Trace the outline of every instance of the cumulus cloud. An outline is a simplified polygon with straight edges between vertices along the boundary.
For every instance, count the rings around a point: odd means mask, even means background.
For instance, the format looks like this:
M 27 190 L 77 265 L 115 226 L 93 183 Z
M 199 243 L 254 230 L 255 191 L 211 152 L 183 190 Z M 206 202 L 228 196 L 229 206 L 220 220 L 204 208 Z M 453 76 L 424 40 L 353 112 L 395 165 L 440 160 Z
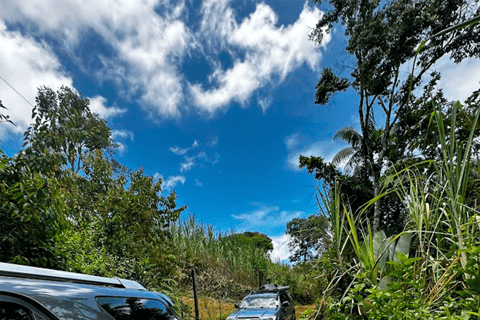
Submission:
M 205 17 L 209 18 L 208 22 L 203 22 L 202 27 L 211 33 L 224 38 L 228 45 L 246 52 L 245 57 L 236 59 L 233 66 L 226 70 L 217 68 L 211 76 L 215 87 L 206 90 L 201 84 L 194 84 L 189 87 L 195 102 L 199 108 L 212 112 L 225 106 L 233 101 L 243 104 L 248 100 L 257 89 L 276 79 L 281 82 L 294 69 L 306 63 L 311 69 L 315 69 L 321 59 L 320 48 L 308 40 L 308 34 L 323 14 L 319 9 L 311 9 L 306 3 L 298 19 L 293 25 L 276 27 L 278 18 L 272 8 L 263 3 L 258 4 L 254 13 L 237 25 L 234 16 L 226 5 L 227 1 L 219 1 L 215 3 L 207 0 L 204 4 Z M 321 46 L 325 46 L 330 40 L 330 35 L 326 34 Z M 264 100 L 262 108 L 269 107 Z M 221 27 L 214 29 L 213 22 Z
M 106 104 L 106 100 L 104 97 L 100 96 L 96 96 L 92 98 L 89 98 L 90 102 L 90 110 L 98 115 L 103 118 L 111 118 L 122 114 L 126 112 L 126 108 L 111 107 L 107 107 Z
M 137 1 L 129 0 L 108 0 L 104 1 L 84 0 L 61 1 L 57 0 L 38 0 L 34 5 L 22 1 L 8 2 L 0 1 L 0 17 L 12 23 L 21 22 L 28 22 L 42 33 L 58 37 L 64 44 L 67 49 L 75 50 L 75 45 L 81 42 L 84 31 L 89 28 L 99 34 L 115 51 L 115 56 L 111 59 L 118 59 L 118 64 L 126 64 L 126 69 L 123 80 L 129 84 L 132 92 L 139 91 L 144 106 L 150 110 L 163 114 L 174 116 L 179 114 L 178 107 L 183 98 L 181 81 L 182 77 L 177 69 L 179 58 L 183 55 L 188 43 L 189 32 L 183 22 L 179 18 L 184 9 L 184 3 L 177 1 L 173 4 L 166 2 L 162 4 L 163 15 L 157 14 L 158 1 L 154 0 Z
M 307 39 L 308 34 L 321 16 L 322 12 L 305 5 L 296 23 L 286 26 L 278 26 L 278 17 L 271 7 L 263 3 L 258 4 L 254 12 L 239 23 L 229 0 L 203 0 L 201 11 L 201 22 L 195 31 L 186 25 L 185 20 L 189 13 L 184 1 L 165 1 L 159 4 L 159 0 L 100 0 L 37 0 L 33 3 L 25 1 L 0 1 L 0 18 L 12 25 L 21 24 L 26 27 L 25 32 L 32 33 L 37 37 L 53 38 L 83 66 L 85 72 L 93 72 L 101 78 L 111 78 L 119 86 L 118 91 L 139 99 L 140 104 L 153 116 L 179 117 L 187 101 L 194 102 L 193 107 L 203 111 L 212 112 L 225 107 L 231 102 L 246 103 L 256 90 L 269 84 L 282 82 L 289 73 L 304 64 L 315 70 L 321 58 L 321 47 L 327 45 L 331 35 L 326 35 L 322 44 L 317 46 Z M 212 82 L 206 86 L 188 82 L 181 70 L 182 60 L 193 51 L 209 54 L 207 58 L 214 66 L 214 70 L 208 77 Z M 87 30 L 92 31 L 111 49 L 109 53 L 97 52 L 96 57 L 105 70 L 90 70 L 89 63 L 83 63 L 77 52 L 88 35 Z M 30 55 L 46 60 L 53 57 L 53 63 L 47 64 L 57 80 L 60 75 L 58 62 L 45 44 L 35 46 L 46 49 L 47 54 L 38 54 L 38 50 L 27 50 Z M 93 98 L 94 106 L 99 113 L 108 117 L 123 112 L 117 108 L 105 110 L 102 98 Z M 235 63 L 226 70 L 216 54 L 219 50 L 227 52 Z M 258 98 L 263 111 L 270 106 L 268 98 Z M 66 84 L 70 80 L 67 76 L 61 83 Z
M 170 192 L 171 191 L 177 186 L 180 184 L 184 185 L 186 181 L 186 177 L 182 175 L 180 175 L 170 176 L 164 179 L 163 176 L 159 175 L 158 174 L 157 178 L 162 178 L 163 180 L 163 187 L 166 192 Z
M 62 72 L 60 62 L 47 44 L 37 42 L 32 38 L 25 36 L 18 32 L 13 32 L 9 31 L 4 23 L 0 19 L 0 42 L 2 45 L 0 52 L 0 75 L 7 83 L 0 81 L 0 89 L 2 104 L 9 109 L 5 112 L 17 126 L 5 126 L 17 133 L 24 132 L 32 120 L 31 115 L 32 105 L 34 105 L 38 87 L 45 85 L 55 90 L 62 85 L 72 86 L 72 80 Z
M 9 109 L 5 112 L 17 126 L 5 126 L 10 130 L 16 133 L 24 132 L 32 121 L 31 114 L 38 88 L 44 86 L 57 90 L 63 85 L 73 87 L 73 81 L 63 70 L 59 60 L 49 45 L 44 42 L 38 42 L 29 36 L 25 36 L 18 32 L 8 30 L 4 22 L 0 20 L 0 43 L 2 43 L 2 50 L 0 50 L 0 76 L 4 79 L 0 83 L 0 91 L 2 102 Z M 107 106 L 105 97 L 100 96 L 89 98 L 91 110 L 105 118 L 110 118 L 125 113 L 125 109 Z
M 345 147 L 345 144 L 341 142 L 331 140 L 325 141 L 310 142 L 311 139 L 303 137 L 299 134 L 293 134 L 284 138 L 284 142 L 288 151 L 287 160 L 288 167 L 293 170 L 299 170 L 299 159 L 300 155 L 305 156 L 313 156 L 322 157 L 325 161 L 330 162 L 337 153 Z
M 275 237 L 270 237 L 272 240 L 273 245 L 273 249 L 271 253 L 270 254 L 270 259 L 274 262 L 287 262 L 289 258 L 290 253 L 288 244 L 290 241 L 290 236 L 286 234 L 283 234 L 283 235 Z
M 231 215 L 231 217 L 242 222 L 243 227 L 247 228 L 252 227 L 257 227 L 268 226 L 272 227 L 277 226 L 284 226 L 293 219 L 302 216 L 304 213 L 301 211 L 290 211 L 282 210 L 277 206 L 271 206 L 260 204 L 256 204 L 257 208 L 255 210 L 245 213 L 239 214 L 235 214 Z

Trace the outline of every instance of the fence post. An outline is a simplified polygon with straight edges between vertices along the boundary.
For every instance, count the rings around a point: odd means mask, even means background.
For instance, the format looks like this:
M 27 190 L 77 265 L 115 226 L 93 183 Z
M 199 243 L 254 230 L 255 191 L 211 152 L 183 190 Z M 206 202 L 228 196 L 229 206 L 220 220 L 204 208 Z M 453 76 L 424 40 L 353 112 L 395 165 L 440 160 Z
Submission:
M 195 314 L 195 318 L 196 320 L 200 320 L 199 313 L 198 303 L 196 287 L 195 272 L 194 268 L 193 270 L 192 268 L 192 276 L 193 290 L 194 298 Z

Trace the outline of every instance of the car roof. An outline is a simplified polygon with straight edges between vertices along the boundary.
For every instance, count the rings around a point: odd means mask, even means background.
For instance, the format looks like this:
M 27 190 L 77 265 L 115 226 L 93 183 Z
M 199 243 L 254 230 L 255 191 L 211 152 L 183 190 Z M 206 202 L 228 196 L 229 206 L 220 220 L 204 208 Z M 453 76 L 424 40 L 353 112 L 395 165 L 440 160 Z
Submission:
M 40 268 L 36 268 L 0 263 L 0 294 L 4 296 L 11 296 L 21 299 L 53 314 L 60 319 L 89 319 L 96 320 L 111 319 L 101 308 L 96 301 L 97 296 L 153 299 L 162 301 L 171 307 L 173 302 L 164 294 L 147 291 L 139 283 L 132 281 L 122 281 L 118 279 L 98 277 Z
M 258 290 L 253 293 L 255 293 L 278 292 L 286 292 L 289 290 L 289 286 L 279 286 L 275 284 L 271 283 L 270 284 L 266 284 L 262 286 L 260 286 Z

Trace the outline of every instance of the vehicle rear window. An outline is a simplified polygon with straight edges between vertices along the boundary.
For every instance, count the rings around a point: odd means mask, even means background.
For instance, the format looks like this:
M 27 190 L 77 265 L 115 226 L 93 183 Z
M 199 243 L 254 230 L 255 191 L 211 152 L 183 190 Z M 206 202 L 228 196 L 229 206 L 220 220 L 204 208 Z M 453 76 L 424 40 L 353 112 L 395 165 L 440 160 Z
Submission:
M 160 301 L 152 299 L 136 298 L 112 297 L 97 297 L 96 299 L 98 304 L 115 319 L 120 320 L 178 320 L 175 314 Z
M 0 301 L 0 320 L 33 320 L 33 318 L 31 312 L 26 307 L 13 303 Z

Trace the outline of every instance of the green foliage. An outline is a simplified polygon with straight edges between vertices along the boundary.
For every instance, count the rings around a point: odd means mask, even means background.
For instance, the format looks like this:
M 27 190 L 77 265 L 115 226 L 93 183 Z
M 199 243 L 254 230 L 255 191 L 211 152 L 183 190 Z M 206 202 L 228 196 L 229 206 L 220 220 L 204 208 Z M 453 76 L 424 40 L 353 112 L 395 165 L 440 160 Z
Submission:
M 0 123 L 5 122 L 15 125 L 10 119 L 9 115 L 5 115 L 1 113 L 0 114 Z M 2 103 L 0 99 L 0 109 L 7 109 Z
M 39 89 L 36 99 L 36 104 L 32 111 L 33 123 L 24 134 L 24 145 L 40 153 L 46 150 L 58 154 L 65 164 L 69 166 L 72 171 L 77 172 L 82 169 L 85 153 L 114 146 L 111 137 L 111 133 L 105 121 L 89 110 L 89 100 L 84 98 L 69 87 L 63 86 L 56 92 L 46 86 Z
M 316 86 L 315 101 L 316 104 L 323 104 L 321 105 L 327 104 L 330 98 L 333 93 L 346 90 L 350 86 L 348 79 L 344 78 L 340 78 L 333 73 L 332 69 L 328 68 L 325 68 L 322 73 L 321 78 Z
M 7 157 L 0 150 L 0 260 L 15 263 L 40 266 L 58 267 L 58 262 L 55 253 L 55 246 L 59 240 L 59 236 L 66 223 L 63 213 L 63 202 L 60 186 L 56 178 L 49 174 L 51 169 L 47 166 L 49 162 L 45 159 L 49 155 L 43 155 L 41 160 L 35 155 L 21 152 L 13 159 Z M 44 165 L 41 171 L 33 170 L 40 165 Z
M 140 280 L 146 286 L 159 287 L 166 286 L 176 269 L 176 257 L 172 255 L 171 236 L 168 229 L 179 217 L 184 207 L 177 208 L 175 191 L 164 197 L 161 187 L 162 182 L 144 174 L 143 170 L 128 171 L 103 156 L 102 151 L 98 150 L 92 154 L 87 154 L 84 159 L 84 176 L 73 174 L 63 176 L 67 201 L 69 205 L 69 217 L 73 224 L 66 234 L 67 240 L 62 248 L 66 261 L 66 266 L 69 270 L 86 273 L 101 274 Z
M 461 106 L 452 107 L 451 121 L 447 131 L 440 112 L 432 113 L 432 121 L 435 121 L 441 148 L 440 156 L 437 161 L 428 161 L 396 173 L 386 179 L 385 184 L 394 189 L 387 189 L 385 194 L 397 191 L 399 198 L 403 198 L 408 215 L 407 231 L 393 238 L 387 238 L 383 232 L 372 233 L 371 228 L 364 232 L 363 241 L 357 234 L 363 230 L 357 224 L 351 213 L 347 211 L 344 216 L 348 223 L 347 232 L 358 262 L 351 270 L 357 270 L 353 279 L 342 295 L 332 296 L 323 316 L 332 319 L 352 319 L 365 317 L 372 319 L 477 319 L 479 312 L 479 285 L 478 280 L 480 267 L 478 246 L 480 225 L 477 212 L 468 206 L 467 190 L 471 185 L 469 168 L 471 159 L 470 152 L 479 111 L 475 115 L 472 121 L 470 134 L 465 141 L 456 141 L 455 136 L 458 132 L 456 124 L 456 112 Z M 427 164 L 436 169 L 432 172 L 424 169 Z M 427 177 L 421 172 L 422 168 L 424 172 L 430 173 Z
M 309 260 L 317 258 L 328 244 L 329 239 L 328 232 L 328 219 L 322 215 L 312 215 L 307 218 L 295 218 L 287 224 L 286 233 L 292 238 L 288 245 L 290 249 L 291 254 L 289 258 L 291 262 L 296 262 L 301 261 L 305 262 Z
M 371 181 L 372 199 L 380 195 L 381 174 L 419 149 L 416 146 L 423 146 L 422 151 L 431 151 L 429 146 L 435 146 L 426 135 L 420 135 L 419 132 L 431 133 L 431 131 L 417 130 L 416 125 L 425 130 L 425 111 L 412 104 L 417 100 L 411 93 L 422 84 L 422 80 L 431 67 L 443 56 L 450 55 L 456 63 L 467 57 L 478 57 L 480 53 L 477 45 L 480 35 L 480 25 L 472 25 L 478 18 L 463 23 L 466 19 L 471 18 L 474 13 L 468 0 L 451 0 L 439 2 L 434 0 L 423 0 L 414 2 L 406 0 L 397 0 L 389 2 L 376 1 L 330 0 L 327 12 L 321 18 L 311 35 L 313 41 L 320 43 L 326 33 L 330 31 L 337 22 L 341 23 L 348 42 L 345 48 L 355 62 L 349 79 L 343 79 L 326 67 L 316 88 L 315 103 L 327 104 L 331 95 L 351 86 L 358 94 L 358 111 L 361 134 L 352 135 L 352 129 L 340 131 L 340 137 L 350 143 L 349 148 L 342 150 L 335 159 L 337 163 L 342 160 L 350 159 L 349 163 L 363 168 L 362 181 Z M 386 201 L 394 204 L 395 198 L 382 197 L 373 204 L 373 228 L 376 232 L 389 224 L 392 231 L 397 231 L 389 221 L 381 221 L 392 215 L 392 220 L 402 215 L 399 211 L 386 214 L 381 211 L 389 207 L 382 203 Z M 404 66 L 412 60 L 414 69 L 410 75 L 404 76 L 401 71 Z M 374 117 L 380 114 L 385 124 L 378 128 L 372 125 Z M 440 79 L 440 74 L 434 72 L 432 81 L 426 88 L 434 88 L 434 83 Z M 419 45 L 428 38 L 429 43 L 416 50 Z M 438 94 L 435 99 L 442 100 L 442 95 Z M 438 31 L 450 28 L 448 33 Z M 319 4 L 325 1 L 317 0 Z M 480 10 L 476 7 L 477 15 Z
M 241 246 L 247 243 L 251 245 L 252 247 L 257 248 L 263 249 L 267 253 L 273 251 L 273 245 L 272 240 L 266 235 L 262 233 L 256 232 L 244 232 L 240 234 L 233 234 L 228 236 L 231 240 L 237 243 Z

